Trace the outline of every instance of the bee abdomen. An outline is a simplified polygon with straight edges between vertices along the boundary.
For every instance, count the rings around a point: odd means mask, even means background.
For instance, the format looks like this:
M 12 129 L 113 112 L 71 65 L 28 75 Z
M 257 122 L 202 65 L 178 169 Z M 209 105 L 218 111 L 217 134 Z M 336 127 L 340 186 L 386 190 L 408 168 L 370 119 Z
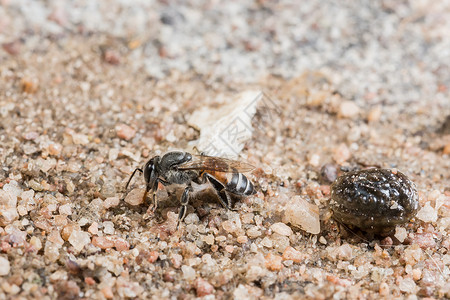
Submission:
M 244 195 L 248 196 L 254 194 L 254 187 L 251 181 L 247 179 L 247 177 L 241 173 L 233 173 L 231 177 L 231 181 L 230 179 L 227 184 L 227 189 L 231 192 L 237 194 Z

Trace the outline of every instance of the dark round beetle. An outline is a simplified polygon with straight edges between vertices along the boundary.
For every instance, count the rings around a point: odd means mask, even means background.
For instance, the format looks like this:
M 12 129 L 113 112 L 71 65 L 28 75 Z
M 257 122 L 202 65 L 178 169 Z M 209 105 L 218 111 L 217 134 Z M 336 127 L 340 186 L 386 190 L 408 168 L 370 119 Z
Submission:
M 337 178 L 331 186 L 331 208 L 334 213 L 334 218 L 345 224 L 355 226 L 369 232 L 387 232 L 394 227 L 399 224 L 405 223 L 415 216 L 419 208 L 419 201 L 417 191 L 414 183 L 410 180 L 401 172 L 385 169 L 374 168 L 370 169 L 349 172 Z

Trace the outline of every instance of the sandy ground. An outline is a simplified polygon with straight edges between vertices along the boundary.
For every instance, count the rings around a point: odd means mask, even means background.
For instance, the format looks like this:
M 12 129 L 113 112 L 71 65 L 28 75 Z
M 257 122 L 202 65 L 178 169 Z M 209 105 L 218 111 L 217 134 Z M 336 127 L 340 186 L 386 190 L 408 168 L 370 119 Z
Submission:
M 13 1 L 0 0 L 0 258 L 0 299 L 117 299 L 121 298 L 188 299 L 200 297 L 207 299 L 310 299 L 450 298 L 450 118 L 450 3 L 446 1 L 309 1 L 300 5 L 293 1 L 242 1 L 223 4 L 192 1 L 188 4 L 160 1 Z M 196 128 L 187 121 L 201 108 L 216 111 L 249 89 L 263 92 L 264 102 L 258 103 L 251 134 L 239 156 L 257 168 L 247 176 L 255 183 L 256 195 L 236 200 L 237 211 L 226 211 L 209 190 L 199 194 L 191 203 L 185 220 L 176 231 L 179 189 L 159 190 L 160 207 L 154 212 L 138 196 L 144 182 L 142 176 L 133 179 L 131 195 L 123 202 L 125 184 L 132 171 L 153 156 L 175 149 L 190 149 L 206 128 Z M 330 186 L 335 171 L 360 169 L 371 166 L 400 169 L 418 186 L 421 209 L 416 218 L 396 228 L 390 236 L 378 237 L 336 223 L 328 209 Z M 295 206 L 308 214 L 303 230 L 287 222 L 286 211 Z

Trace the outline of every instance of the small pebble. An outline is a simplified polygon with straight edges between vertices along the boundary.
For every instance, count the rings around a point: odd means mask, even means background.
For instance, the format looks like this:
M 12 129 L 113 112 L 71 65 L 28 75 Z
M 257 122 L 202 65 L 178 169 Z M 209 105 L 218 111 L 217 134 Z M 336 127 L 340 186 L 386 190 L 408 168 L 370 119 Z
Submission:
M 34 140 L 38 138 L 39 137 L 39 133 L 38 133 L 34 131 L 29 131 L 31 132 L 27 132 L 23 134 L 23 138 L 26 140 Z
M 414 293 L 416 289 L 416 285 L 413 279 L 409 278 L 404 278 L 399 280 L 399 288 L 402 292 L 409 293 Z
M 36 92 L 38 88 L 38 85 L 36 81 L 28 79 L 29 78 L 23 78 L 21 81 L 21 83 L 22 91 L 28 94 L 32 94 Z
M 315 234 L 320 233 L 320 227 L 319 210 L 318 206 L 310 203 L 305 200 L 300 196 L 294 196 L 288 203 L 285 210 L 283 218 L 283 223 L 289 223 L 295 227 L 298 227 L 310 233 Z
M 115 129 L 118 137 L 125 140 L 129 140 L 133 138 L 135 136 L 136 132 L 133 128 L 125 124 L 119 124 L 121 125 L 117 125 Z
M 202 239 L 205 243 L 209 245 L 213 245 L 215 240 L 213 235 L 211 234 L 209 234 L 204 236 L 203 235 Z
M 443 154 L 445 155 L 449 155 L 450 153 L 450 143 L 449 143 L 445 145 L 443 150 Z
M 404 240 L 405 240 L 407 236 L 407 232 L 405 228 L 398 226 L 397 226 L 395 230 L 395 235 L 394 233 L 395 238 L 397 238 L 402 244 Z
M 320 164 L 320 157 L 319 155 L 314 153 L 314 154 L 311 155 L 308 160 L 309 164 L 314 167 L 318 167 Z
M 381 296 L 385 296 L 385 297 L 389 295 L 390 293 L 389 285 L 385 282 L 380 283 L 379 292 Z
M 405 253 L 404 257 L 405 263 L 410 265 L 414 265 L 418 262 L 423 260 L 424 258 L 424 254 L 422 249 L 416 243 L 414 246 L 414 244 L 405 249 L 404 253 Z
M 379 121 L 380 118 L 382 114 L 382 110 L 381 106 L 377 106 L 371 109 L 370 109 L 367 115 L 367 120 L 369 123 L 373 123 Z
M 59 213 L 65 215 L 72 215 L 72 213 L 71 204 L 67 203 L 68 204 L 61 205 L 59 208 Z
M 35 192 L 35 191 L 31 189 L 23 192 L 22 192 L 21 196 L 20 196 L 23 201 L 25 201 L 27 205 L 31 205 L 30 206 L 35 204 L 34 198 Z
M 254 214 L 252 213 L 246 213 L 242 215 L 241 218 L 243 224 L 248 224 L 252 223 L 254 218 Z
M 64 244 L 64 241 L 61 236 L 59 230 L 55 229 L 54 230 L 53 229 L 49 235 L 48 234 L 47 240 L 52 242 L 53 243 L 58 245 L 61 246 Z
M 11 284 L 7 282 L 6 282 L 2 284 L 2 287 L 5 292 L 11 295 L 15 295 L 19 293 L 21 290 L 21 288 L 14 284 Z
M 291 260 L 297 263 L 299 263 L 304 259 L 304 255 L 299 251 L 290 246 L 287 246 L 282 256 L 283 260 Z
M 233 299 L 253 299 L 253 298 L 250 294 L 248 289 L 243 284 L 239 284 L 237 288 L 233 291 Z
M 78 173 L 80 170 L 82 166 L 80 163 L 73 161 L 71 161 L 67 164 L 66 171 L 74 173 Z
M 248 282 L 252 282 L 259 279 L 264 276 L 264 275 L 267 271 L 259 266 L 257 265 L 252 265 L 247 271 L 246 275 L 246 279 Z
M 332 156 L 334 160 L 337 164 L 341 165 L 345 162 L 351 158 L 351 153 L 349 148 L 344 144 L 340 144 L 340 145 L 336 147 L 331 151 L 333 151 Z
M 226 221 L 222 222 L 222 226 L 226 232 L 233 233 L 241 229 L 241 222 L 239 216 L 240 215 L 233 215 L 233 217 Z
M 5 276 L 9 274 L 10 270 L 10 264 L 8 259 L 3 256 L 0 256 L 0 276 Z
M 183 274 L 183 278 L 188 281 L 192 281 L 194 280 L 196 276 L 196 272 L 195 271 L 192 267 L 186 265 L 182 265 L 181 268 Z
M 273 233 L 270 237 L 273 243 L 273 245 L 274 249 L 281 253 L 290 245 L 290 241 L 289 237 L 277 234 L 278 233 Z
M 417 213 L 416 217 L 420 220 L 424 222 L 436 222 L 438 217 L 437 212 L 434 208 L 433 209 L 428 201 Z
M 261 245 L 267 248 L 271 248 L 273 247 L 273 243 L 271 239 L 268 237 L 264 237 L 261 241 Z
M 33 179 L 28 182 L 28 186 L 35 191 L 40 192 L 38 191 L 43 191 L 44 189 L 43 185 L 36 181 L 36 180 Z
M 352 247 L 347 243 L 333 249 L 330 246 L 329 251 L 333 251 L 331 253 L 331 258 L 332 256 L 333 260 L 340 259 L 345 261 L 349 261 L 354 257 L 354 253 Z
M 92 234 L 93 235 L 97 235 L 98 233 L 98 223 L 96 222 L 94 222 L 89 226 L 88 231 L 88 232 Z
M 147 259 L 148 262 L 153 263 L 158 259 L 159 255 L 160 254 L 156 251 L 150 251 L 149 255 Z
M 28 214 L 28 211 L 26 207 L 22 205 L 18 205 L 17 208 L 17 212 L 18 212 L 20 216 L 24 216 L 24 215 Z
M 48 148 L 49 154 L 55 156 L 60 156 L 61 152 L 63 148 L 61 144 L 57 143 L 53 143 L 48 146 Z
M 228 253 L 233 253 L 234 249 L 234 246 L 232 245 L 227 245 L 226 244 L 225 249 Z
M 247 243 L 248 241 L 248 240 L 247 236 L 238 236 L 236 240 L 237 240 L 238 243 L 243 244 Z
M 113 148 L 109 150 L 108 159 L 110 161 L 114 161 L 118 158 L 120 151 L 119 149 Z
M 19 218 L 19 215 L 17 210 L 16 207 L 3 207 L 0 212 L 0 226 L 5 226 L 11 223 Z
M 61 215 L 55 215 L 54 218 L 54 225 L 55 225 L 60 228 L 66 226 L 68 224 L 69 220 L 66 215 L 59 214 Z
M 84 280 L 87 285 L 90 286 L 95 285 L 96 283 L 96 281 L 91 277 L 86 277 Z
M 174 276 L 174 272 L 165 272 L 163 275 L 163 281 L 168 282 L 174 282 L 175 280 Z
M 259 231 L 257 226 L 253 226 L 249 228 L 246 233 L 249 238 L 256 238 L 260 236 L 262 235 L 260 234 L 262 234 L 260 230 Z
M 199 222 L 199 218 L 197 214 L 193 213 L 189 214 L 185 217 L 184 223 L 185 221 L 185 224 L 195 224 Z
M 343 101 L 339 106 L 338 113 L 338 117 L 343 118 L 347 118 L 351 119 L 357 117 L 359 113 L 359 107 L 352 101 Z
M 143 188 L 135 188 L 129 192 L 125 198 L 125 202 L 133 206 L 136 206 L 142 204 L 144 201 L 145 189 Z
M 121 57 L 119 53 L 114 50 L 110 49 L 106 49 L 103 53 L 103 57 L 104 61 L 112 65 L 116 65 L 120 64 L 121 60 Z
M 57 280 L 56 287 L 55 285 L 55 290 L 58 295 L 59 300 L 60 299 L 75 299 L 79 298 L 80 290 L 80 289 L 75 281 L 69 280 Z
M 103 202 L 103 206 L 105 209 L 109 209 L 109 208 L 118 206 L 120 202 L 120 201 L 119 197 L 107 197 Z
M 69 23 L 67 13 L 65 8 L 63 7 L 65 6 L 58 6 L 54 8 L 48 16 L 48 20 L 50 20 L 63 27 L 65 27 L 69 26 Z
M 104 198 L 113 197 L 117 194 L 116 191 L 115 184 L 109 180 L 102 185 L 102 188 L 100 192 L 101 194 Z
M 272 231 L 284 236 L 289 236 L 293 234 L 292 229 L 284 223 L 279 222 L 271 225 L 270 227 Z
M 269 253 L 265 258 L 265 264 L 266 268 L 272 271 L 278 271 L 282 269 L 283 267 L 282 261 L 282 257 L 278 255 L 271 253 Z
M 422 271 L 419 269 L 414 269 L 412 272 L 413 280 L 417 281 L 421 279 L 422 275 Z
M 103 231 L 105 234 L 109 234 L 111 235 L 115 233 L 114 224 L 113 222 L 109 221 L 105 221 L 102 223 L 103 227 Z
M 214 287 L 207 281 L 201 278 L 197 278 L 194 283 L 194 287 L 196 290 L 197 297 L 201 297 L 212 294 L 214 291 Z
M 381 240 L 381 245 L 383 245 L 385 247 L 389 247 L 393 245 L 393 241 L 391 237 L 389 236 L 385 237 L 385 238 Z
M 102 236 L 94 236 L 91 243 L 95 246 L 100 248 L 103 249 L 109 249 L 113 247 L 114 247 L 114 242 L 111 238 Z
M 121 298 L 143 298 L 138 296 L 143 293 L 144 289 L 140 286 L 138 282 L 132 281 L 127 277 L 129 276 L 121 276 L 117 278 L 116 282 L 116 286 L 118 294 Z
M 74 144 L 77 145 L 85 145 L 89 144 L 89 139 L 87 135 L 82 134 L 78 133 L 74 133 L 73 135 L 72 133 L 72 139 Z
M 8 233 L 8 242 L 16 246 L 23 246 L 26 240 L 27 234 L 27 232 L 21 230 L 14 226 L 6 226 L 5 228 L 5 232 Z
M 110 286 L 106 286 L 101 289 L 101 292 L 106 299 L 112 299 L 114 298 L 114 294 L 111 287 Z
M 34 249 L 38 251 L 42 248 L 42 244 L 41 240 L 37 237 L 36 236 L 32 236 L 30 239 L 30 243 L 33 247 Z
M 7 43 L 3 43 L 2 46 L 5 51 L 9 54 L 12 55 L 16 55 L 20 53 L 21 47 L 21 42 L 18 40 L 15 41 Z
M 60 246 L 57 245 L 49 241 L 46 241 L 44 249 L 44 254 L 45 258 L 52 262 L 55 262 L 59 257 L 59 252 Z
M 422 248 L 433 248 L 436 246 L 436 242 L 435 237 L 433 233 L 416 233 L 415 232 L 414 237 L 412 242 L 416 244 Z
M 128 242 L 125 240 L 121 238 L 116 238 L 114 241 L 114 247 L 115 247 L 117 251 L 125 251 L 129 250 L 130 246 Z
M 71 234 L 68 240 L 69 242 L 74 248 L 76 252 L 80 252 L 85 246 L 86 245 L 91 242 L 90 238 L 89 233 L 82 231 L 74 230 Z
M 338 165 L 329 163 L 324 165 L 323 165 L 320 171 L 320 178 L 326 183 L 331 183 L 335 181 L 337 177 L 337 166 Z
M 68 223 L 68 224 L 64 226 L 61 232 L 61 236 L 65 241 L 69 241 L 68 240 L 70 236 L 74 230 L 80 230 L 80 225 L 79 225 L 76 223 Z
M 181 263 L 183 259 L 182 255 L 175 253 L 173 253 L 171 258 L 171 262 L 173 266 L 173 267 L 177 269 L 180 268 L 181 264 Z
M 17 211 L 17 198 L 22 194 L 22 190 L 14 180 L 12 182 L 4 185 L 2 190 L 0 190 L 0 226 L 5 226 L 11 223 L 19 218 L 19 215 Z

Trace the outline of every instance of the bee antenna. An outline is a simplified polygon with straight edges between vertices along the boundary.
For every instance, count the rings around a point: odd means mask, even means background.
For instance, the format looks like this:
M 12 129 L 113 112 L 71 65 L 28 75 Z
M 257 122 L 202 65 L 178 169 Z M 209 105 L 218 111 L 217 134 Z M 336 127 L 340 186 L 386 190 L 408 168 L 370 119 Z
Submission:
M 193 149 L 196 153 L 197 151 L 197 154 L 201 156 L 205 156 L 207 154 L 203 151 L 201 151 L 196 147 L 198 146 L 193 146 Z
M 143 170 L 139 168 L 136 168 L 133 172 L 128 181 L 125 188 L 125 192 L 126 192 L 130 183 L 132 179 L 138 170 L 141 173 L 143 173 Z

